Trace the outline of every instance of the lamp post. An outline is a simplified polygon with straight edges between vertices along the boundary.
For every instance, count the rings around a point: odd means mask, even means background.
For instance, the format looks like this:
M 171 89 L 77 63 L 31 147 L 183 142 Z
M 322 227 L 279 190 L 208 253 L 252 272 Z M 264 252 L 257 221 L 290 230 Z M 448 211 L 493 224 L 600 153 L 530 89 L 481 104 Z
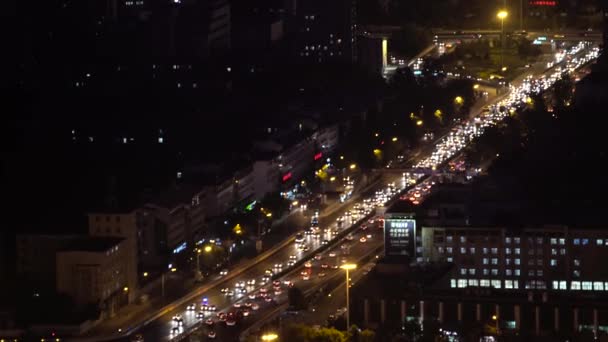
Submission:
M 497 315 L 493 315 L 492 318 L 493 321 L 495 321 L 495 324 L 496 334 L 499 335 L 499 324 L 498 317 Z
M 501 69 L 504 65 L 504 48 L 505 42 L 504 35 L 505 37 L 504 30 L 504 19 L 506 19 L 508 15 L 508 13 L 506 10 L 502 10 L 497 13 L 497 17 L 501 20 L 501 54 L 500 63 Z
M 161 275 L 161 296 L 164 297 L 165 295 L 165 273 L 164 271 Z M 171 267 L 170 270 L 170 272 L 174 273 L 175 272 L 178 270 L 174 267 Z
M 349 271 L 357 268 L 357 264 L 345 264 L 340 267 L 346 271 L 346 302 L 347 306 L 346 317 L 346 330 L 348 331 L 350 324 L 350 307 L 349 292 L 350 282 Z

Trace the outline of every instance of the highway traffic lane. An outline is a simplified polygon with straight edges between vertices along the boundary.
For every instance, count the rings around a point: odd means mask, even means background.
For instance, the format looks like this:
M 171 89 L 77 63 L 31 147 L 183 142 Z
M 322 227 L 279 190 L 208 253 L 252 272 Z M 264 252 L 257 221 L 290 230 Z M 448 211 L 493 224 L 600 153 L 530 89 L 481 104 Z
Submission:
M 227 298 L 220 292 L 221 288 L 227 287 L 234 288 L 234 284 L 238 281 L 245 281 L 254 278 L 259 281 L 265 270 L 272 267 L 275 263 L 286 263 L 290 255 L 296 255 L 299 259 L 307 254 L 295 248 L 295 244 L 290 244 L 267 259 L 263 262 L 253 266 L 237 277 L 229 281 L 221 283 L 207 292 L 195 300 L 198 302 L 205 296 L 209 297 L 210 303 L 220 307 L 226 306 L 233 302 L 234 298 Z M 170 337 L 170 331 L 173 326 L 172 317 L 176 314 L 181 314 L 184 319 L 184 324 L 186 329 L 198 321 L 187 319 L 186 308 L 189 303 L 185 304 L 165 314 L 156 321 L 141 329 L 137 333 L 143 334 L 145 341 L 167 341 Z M 322 239 L 318 240 L 311 237 L 305 237 L 312 251 L 319 247 Z M 348 228 L 351 224 L 345 224 L 341 230 Z M 330 228 L 337 229 L 335 224 Z M 349 211 L 352 205 L 347 207 Z
M 321 271 L 320 265 L 330 259 L 332 263 L 341 259 L 345 258 L 349 261 L 357 260 L 367 255 L 372 251 L 376 250 L 383 245 L 383 229 L 367 230 L 357 229 L 352 240 L 352 246 L 348 255 L 344 255 L 340 243 L 335 247 L 330 250 L 325 252 L 322 260 L 314 261 L 312 269 L 314 270 L 309 280 L 302 280 L 300 274 L 306 267 L 299 267 L 281 279 L 291 281 L 304 292 L 317 288 L 327 282 L 338 277 L 343 277 L 344 273 L 339 269 L 326 268 L 322 270 L 326 273 L 326 277 L 319 277 L 317 273 Z M 244 320 L 234 327 L 227 327 L 223 324 L 220 324 L 217 330 L 217 338 L 222 341 L 236 341 L 240 333 L 249 327 L 252 323 L 256 321 L 256 317 L 262 317 L 274 309 L 274 306 L 267 306 Z M 285 288 L 277 303 L 281 304 L 287 301 L 287 292 Z M 371 233 L 372 238 L 365 243 L 361 243 L 358 239 Z M 335 252 L 338 256 L 332 257 L 328 256 L 331 252 Z

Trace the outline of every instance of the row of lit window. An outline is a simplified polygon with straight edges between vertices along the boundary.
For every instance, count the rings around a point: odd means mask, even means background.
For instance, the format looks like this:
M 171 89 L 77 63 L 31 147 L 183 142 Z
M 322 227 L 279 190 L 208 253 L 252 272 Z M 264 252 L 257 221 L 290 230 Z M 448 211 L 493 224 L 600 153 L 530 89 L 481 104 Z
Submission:
M 573 238 L 573 245 L 588 245 L 592 239 L 586 238 Z M 521 237 L 505 237 L 505 244 L 521 244 Z M 550 245 L 566 245 L 566 239 L 564 238 L 550 238 Z M 541 237 L 533 238 L 528 238 L 528 243 L 531 244 L 535 243 L 538 244 L 543 244 L 543 238 Z M 597 246 L 608 245 L 608 239 L 594 239 Z M 454 242 L 453 236 L 446 236 L 446 243 L 452 243 Z M 467 243 L 467 237 L 461 235 L 459 239 L 460 243 Z
M 608 282 L 596 281 L 593 282 L 589 281 L 571 281 L 569 290 L 584 290 L 591 291 L 589 290 L 600 291 L 608 291 Z M 567 281 L 552 281 L 552 288 L 555 290 L 568 290 Z
M 503 288 L 503 280 L 493 279 L 451 279 L 450 284 L 451 288 L 483 287 L 490 287 L 494 288 L 499 289 Z M 535 280 L 524 281 L 524 289 L 546 289 L 546 285 L 545 281 Z M 519 280 L 504 280 L 504 289 L 519 289 L 520 284 Z

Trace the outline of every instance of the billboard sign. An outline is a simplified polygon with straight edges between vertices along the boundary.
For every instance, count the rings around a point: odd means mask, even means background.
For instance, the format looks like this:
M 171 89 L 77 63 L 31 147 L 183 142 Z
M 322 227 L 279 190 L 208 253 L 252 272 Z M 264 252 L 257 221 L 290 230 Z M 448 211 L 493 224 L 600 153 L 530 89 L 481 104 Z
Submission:
M 385 239 L 385 256 L 404 256 L 415 257 L 415 240 L 416 224 L 415 219 L 409 218 L 389 217 L 388 214 L 384 221 Z

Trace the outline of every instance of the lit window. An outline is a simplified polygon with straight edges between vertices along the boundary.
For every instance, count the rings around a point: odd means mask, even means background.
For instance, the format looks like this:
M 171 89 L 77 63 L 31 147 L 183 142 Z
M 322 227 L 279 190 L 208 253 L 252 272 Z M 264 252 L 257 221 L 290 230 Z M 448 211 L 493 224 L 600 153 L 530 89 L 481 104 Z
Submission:
M 516 276 L 520 276 L 521 274 L 521 273 L 520 269 L 515 269 L 514 271 L 514 275 Z
M 580 266 L 581 264 L 581 263 L 580 259 L 575 259 L 573 260 L 574 266 Z
M 513 281 L 511 280 L 505 280 L 505 289 L 512 289 L 513 287 Z
M 453 247 L 447 247 L 446 250 L 447 248 L 447 253 L 450 254 L 452 254 L 453 249 L 451 248 Z
M 552 289 L 556 290 L 559 289 L 559 282 L 557 281 L 552 281 Z
M 491 280 L 491 283 L 492 287 L 499 289 L 501 288 L 501 280 Z
M 470 269 L 469 270 L 469 274 L 471 275 L 475 275 L 476 270 L 472 268 Z
M 489 270 L 485 268 L 484 268 L 482 273 L 484 274 L 482 275 L 489 275 Z
M 580 245 L 580 240 L 579 238 L 575 238 L 574 240 L 573 238 L 573 244 L 576 245 Z
M 491 271 L 491 275 L 496 276 L 498 275 L 498 269 L 492 269 Z
M 566 255 L 566 249 L 565 248 L 561 248 L 560 250 L 560 254 L 562 255 Z
M 520 259 L 514 259 L 514 264 L 516 265 L 520 265 L 521 262 Z
M 460 242 L 462 243 L 466 243 L 466 237 L 465 236 L 461 236 L 460 238 Z
M 553 267 L 557 266 L 557 262 L 558 263 L 556 259 L 551 259 L 550 262 L 550 266 L 554 266 Z
M 489 261 L 488 258 L 483 258 L 482 260 L 482 264 L 485 265 L 487 265 Z
M 476 250 L 475 247 L 471 247 L 470 250 L 470 254 L 475 254 Z
M 464 268 L 460 270 L 461 275 L 466 275 L 467 273 L 467 269 Z
M 453 258 L 451 257 L 449 257 L 445 260 L 448 262 L 453 262 Z
M 451 236 L 447 236 L 446 239 L 447 243 L 452 243 L 453 241 L 453 237 Z
M 450 280 L 451 288 L 456 288 L 457 286 L 457 284 L 456 279 L 452 279 Z
M 604 289 L 603 282 L 594 282 L 593 285 L 593 289 L 596 291 L 603 291 Z
M 580 270 L 574 270 L 573 273 L 573 277 L 578 277 L 576 278 L 580 277 Z
M 506 237 L 505 239 L 505 243 L 508 244 L 510 244 L 512 239 L 510 238 L 512 237 Z
M 557 255 L 557 249 L 553 248 L 551 250 L 551 255 Z
M 492 248 L 492 254 L 498 254 L 498 248 L 494 248 L 496 247 Z
M 496 258 L 492 258 L 491 261 L 492 265 L 497 265 L 498 263 L 498 259 Z
M 597 239 L 596 242 L 597 245 L 600 246 L 604 244 L 604 240 L 602 239 Z
M 488 248 L 484 247 L 483 250 L 483 254 L 488 254 Z
M 463 288 L 467 287 L 467 279 L 458 279 L 458 288 Z
M 510 255 L 511 253 L 511 248 L 505 248 L 505 254 Z
M 557 243 L 557 239 L 555 238 L 551 238 L 550 240 L 550 244 L 552 245 L 556 245 Z
M 508 258 L 506 259 L 505 260 L 505 264 L 507 265 L 511 265 L 511 260 L 512 259 Z
M 506 269 L 505 271 L 505 275 L 508 276 L 512 276 L 512 270 L 510 269 Z
M 560 238 L 559 241 L 560 246 L 561 245 L 565 245 L 565 238 Z
M 441 254 L 445 253 L 444 252 L 444 248 L 442 247 L 438 247 L 438 252 Z
M 489 287 L 490 285 L 490 281 L 487 279 L 481 279 L 480 282 L 480 286 L 483 287 Z
M 592 282 L 588 281 L 583 281 L 582 284 L 582 289 L 585 290 L 591 290 L 593 289 L 592 284 Z
M 461 247 L 460 250 L 461 254 L 466 254 L 466 248 L 465 247 Z
M 515 237 L 514 240 L 515 244 L 520 244 L 520 238 L 519 237 Z
M 468 285 L 471 286 L 477 287 L 479 286 L 478 281 L 477 279 L 469 279 L 468 281 Z
M 581 288 L 581 282 L 579 281 L 571 281 L 570 289 L 573 290 L 580 290 Z
M 515 254 L 518 255 L 522 252 L 521 251 L 520 248 L 515 248 Z
M 561 281 L 559 282 L 560 284 L 560 290 L 567 290 L 567 281 Z
M 582 240 L 582 245 L 588 245 L 589 241 L 589 239 L 585 238 L 583 239 Z

